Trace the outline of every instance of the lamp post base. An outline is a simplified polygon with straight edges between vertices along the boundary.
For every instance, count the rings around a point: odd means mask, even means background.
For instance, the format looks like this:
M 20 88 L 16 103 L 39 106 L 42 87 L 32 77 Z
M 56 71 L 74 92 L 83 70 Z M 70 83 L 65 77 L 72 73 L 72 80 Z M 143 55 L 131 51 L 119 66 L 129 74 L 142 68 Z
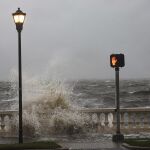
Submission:
M 121 134 L 117 134 L 113 135 L 112 140 L 112 141 L 117 143 L 125 141 L 124 140 L 124 135 L 120 133 Z

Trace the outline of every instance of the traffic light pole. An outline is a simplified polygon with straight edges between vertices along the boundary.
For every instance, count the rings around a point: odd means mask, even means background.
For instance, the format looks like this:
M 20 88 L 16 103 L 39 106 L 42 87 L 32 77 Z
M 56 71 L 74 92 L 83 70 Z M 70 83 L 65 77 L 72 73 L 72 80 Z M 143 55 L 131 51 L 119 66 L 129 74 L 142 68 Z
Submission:
M 116 80 L 116 115 L 117 125 L 117 129 L 116 133 L 119 134 L 120 134 L 120 107 L 119 94 L 119 67 L 117 68 L 115 68 L 115 74 L 116 78 L 115 76 Z
M 116 112 L 115 110 L 116 114 L 116 133 L 117 134 L 113 135 L 113 141 L 116 142 L 121 142 L 125 139 L 124 138 L 123 134 L 121 134 L 120 129 L 120 107 L 119 92 L 119 67 L 116 67 L 115 70 L 115 74 L 116 88 Z

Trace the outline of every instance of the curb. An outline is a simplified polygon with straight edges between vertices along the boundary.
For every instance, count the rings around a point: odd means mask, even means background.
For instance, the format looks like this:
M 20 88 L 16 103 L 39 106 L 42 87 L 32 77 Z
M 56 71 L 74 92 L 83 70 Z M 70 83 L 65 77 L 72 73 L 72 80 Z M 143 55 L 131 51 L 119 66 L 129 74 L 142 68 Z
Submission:
M 63 148 L 58 148 L 55 150 L 69 150 L 69 148 L 65 148 L 67 147 Z
M 122 146 L 131 150 L 150 150 L 150 147 L 146 147 L 132 146 L 128 144 L 124 143 L 123 142 Z
M 69 150 L 69 148 L 57 148 L 59 149 L 55 149 L 58 150 Z

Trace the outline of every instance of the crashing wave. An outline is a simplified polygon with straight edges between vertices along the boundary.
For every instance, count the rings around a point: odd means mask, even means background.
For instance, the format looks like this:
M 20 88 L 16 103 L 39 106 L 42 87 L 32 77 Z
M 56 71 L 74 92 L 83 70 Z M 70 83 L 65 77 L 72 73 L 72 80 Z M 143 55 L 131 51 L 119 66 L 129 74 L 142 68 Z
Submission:
M 57 80 L 44 80 L 37 78 L 31 78 L 27 80 L 27 76 L 26 78 L 23 78 L 23 131 L 25 136 L 48 136 L 52 134 L 71 134 L 84 132 L 84 128 L 88 123 L 89 121 L 87 116 L 82 114 L 78 112 L 78 108 L 73 105 L 70 101 L 73 87 L 68 86 L 67 84 L 61 81 Z M 13 133 L 13 134 L 17 134 L 18 128 L 18 116 L 16 116 L 13 120 L 11 129 Z M 18 107 L 18 103 L 16 102 L 12 107 L 13 109 L 17 109 Z M 16 83 L 17 82 L 12 82 L 13 84 L 12 88 L 16 87 L 17 89 Z

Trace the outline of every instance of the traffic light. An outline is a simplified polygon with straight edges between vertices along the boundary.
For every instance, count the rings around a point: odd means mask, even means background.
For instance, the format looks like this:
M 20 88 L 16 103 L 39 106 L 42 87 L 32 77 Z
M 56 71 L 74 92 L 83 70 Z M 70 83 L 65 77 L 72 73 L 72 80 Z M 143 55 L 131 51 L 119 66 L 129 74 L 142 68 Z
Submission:
M 125 54 L 114 54 L 110 55 L 110 63 L 111 67 L 116 68 L 120 67 L 124 67 L 125 66 L 124 55 Z

